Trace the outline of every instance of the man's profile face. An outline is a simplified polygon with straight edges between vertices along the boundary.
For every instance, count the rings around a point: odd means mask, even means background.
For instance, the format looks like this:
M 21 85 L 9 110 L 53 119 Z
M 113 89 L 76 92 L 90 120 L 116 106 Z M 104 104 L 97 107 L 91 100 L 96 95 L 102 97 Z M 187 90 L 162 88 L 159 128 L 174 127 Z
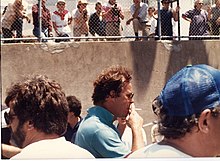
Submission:
M 9 114 L 14 116 L 12 117 L 11 117 L 9 126 L 11 131 L 11 142 L 12 142 L 17 146 L 20 148 L 23 148 L 23 144 L 25 140 L 26 136 L 26 135 L 23 129 L 23 124 L 21 124 L 18 118 L 15 114 L 13 108 L 13 104 L 12 100 L 9 104 L 10 109 Z
M 114 115 L 117 117 L 126 117 L 129 113 L 131 103 L 133 103 L 133 99 L 132 99 L 131 95 L 133 95 L 132 91 L 132 87 L 131 83 L 125 83 L 125 85 L 123 87 L 121 92 L 118 97 L 112 99 L 116 99 L 114 101 L 114 111 L 115 111 Z
M 26 136 L 26 134 L 23 129 L 23 123 L 21 126 L 20 122 L 15 130 L 14 128 L 13 131 L 11 128 L 11 139 L 19 148 L 23 148 L 23 144 L 25 140 Z

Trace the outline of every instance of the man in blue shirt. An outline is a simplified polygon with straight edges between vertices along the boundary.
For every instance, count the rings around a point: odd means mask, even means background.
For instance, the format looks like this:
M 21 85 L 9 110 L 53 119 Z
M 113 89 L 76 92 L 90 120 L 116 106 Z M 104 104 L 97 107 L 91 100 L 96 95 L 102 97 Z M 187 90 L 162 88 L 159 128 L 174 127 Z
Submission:
M 95 106 L 90 108 L 87 115 L 83 121 L 80 125 L 76 135 L 75 143 L 85 149 L 89 151 L 97 158 L 108 158 L 125 157 L 132 152 L 140 148 L 144 147 L 144 143 L 142 133 L 143 120 L 132 105 L 133 101 L 133 97 L 131 81 L 131 76 L 130 72 L 126 69 L 120 66 L 116 66 L 107 69 L 103 71 L 94 83 L 94 91 L 92 96 L 93 102 Z M 131 150 L 121 139 L 121 134 L 114 125 L 113 122 L 117 117 L 127 118 L 127 124 L 132 130 L 132 137 L 133 137 Z

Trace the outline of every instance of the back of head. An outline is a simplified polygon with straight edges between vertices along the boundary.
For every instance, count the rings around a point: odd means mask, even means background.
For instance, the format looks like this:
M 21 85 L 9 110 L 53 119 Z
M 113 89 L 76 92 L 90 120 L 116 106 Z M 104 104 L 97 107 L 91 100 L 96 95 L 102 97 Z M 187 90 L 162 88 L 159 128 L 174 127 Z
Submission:
M 67 96 L 67 98 L 66 96 L 69 108 L 69 112 L 73 112 L 74 114 L 74 116 L 79 117 L 81 113 L 82 105 L 81 107 L 81 102 L 74 96 Z
M 20 82 L 16 83 L 10 87 L 7 91 L 7 96 L 5 100 L 5 104 L 9 107 L 12 108 L 18 119 L 21 125 L 27 121 L 31 121 L 35 129 L 46 134 L 56 134 L 61 135 L 65 132 L 67 124 L 67 117 L 69 108 L 68 107 L 66 98 L 64 93 L 61 88 L 60 84 L 53 80 L 50 80 L 47 76 L 36 75 L 36 76 L 27 78 Z
M 160 121 L 159 132 L 163 135 L 168 138 L 179 138 L 184 136 L 186 132 L 189 132 L 192 127 L 196 124 L 197 119 L 203 110 L 208 109 L 212 109 L 220 106 L 220 71 L 214 68 L 207 65 L 196 65 L 192 66 L 188 66 L 182 69 L 172 76 L 170 80 L 167 82 L 159 96 L 155 100 L 153 103 L 153 109 L 155 113 L 159 116 Z
M 95 104 L 99 102 L 104 102 L 105 100 L 109 95 L 111 91 L 115 91 L 116 94 L 119 95 L 125 82 L 130 82 L 131 78 L 132 79 L 131 75 L 131 71 L 130 71 L 124 67 L 120 66 L 113 66 L 103 70 L 103 71 L 98 77 L 95 81 L 93 85 L 94 85 L 94 91 L 92 97 L 94 105 Z

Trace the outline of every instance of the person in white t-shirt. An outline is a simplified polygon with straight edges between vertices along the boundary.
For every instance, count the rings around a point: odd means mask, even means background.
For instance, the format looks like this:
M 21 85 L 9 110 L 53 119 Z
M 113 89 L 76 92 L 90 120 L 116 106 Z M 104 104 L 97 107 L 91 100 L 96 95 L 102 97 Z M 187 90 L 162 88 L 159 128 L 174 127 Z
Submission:
M 57 37 L 70 37 L 71 31 L 70 26 L 69 28 L 70 23 L 71 25 L 72 19 L 70 12 L 67 10 L 65 8 L 66 3 L 65 0 L 58 0 L 56 4 L 57 8 L 57 10 L 52 13 L 52 21 L 53 27 L 55 31 Z M 60 38 L 55 41 L 58 42 L 62 41 Z M 69 41 L 69 39 L 64 39 L 63 41 Z
M 6 106 L 10 108 L 9 112 L 6 112 L 4 115 L 6 122 L 11 130 L 11 139 L 18 147 L 22 149 L 21 152 L 11 158 L 12 159 L 65 159 L 84 158 L 88 159 L 90 158 L 94 158 L 92 154 L 86 150 L 70 142 L 65 140 L 65 137 L 61 136 L 65 133 L 67 127 L 68 113 L 69 109 L 66 97 L 59 83 L 54 80 L 49 79 L 47 76 L 39 75 L 30 76 L 12 85 L 7 91 L 5 102 Z
M 131 149 L 132 145 L 132 130 L 126 123 L 126 118 L 122 118 L 118 117 L 117 120 L 114 121 L 115 126 L 116 126 L 119 131 L 121 136 L 121 140 Z M 143 128 L 142 127 L 142 132 L 144 143 L 144 145 L 147 145 L 147 139 L 146 134 Z
M 129 158 L 167 157 L 214 157 L 219 156 L 220 152 L 220 70 L 204 64 L 197 65 L 189 65 L 183 68 L 170 78 L 159 95 L 153 102 L 152 107 L 154 112 L 158 118 L 158 130 L 159 134 L 164 136 L 163 141 L 149 145 L 130 154 Z
M 142 36 L 148 36 L 147 31 L 147 26 L 146 24 L 147 20 L 148 6 L 147 4 L 142 2 L 139 0 L 133 0 L 133 3 L 130 8 L 131 16 L 132 16 L 128 21 L 127 19 L 126 25 L 129 25 L 132 21 L 133 23 L 133 28 L 136 39 L 134 40 L 137 41 L 142 40 L 137 36 L 139 36 L 138 33 L 139 30 L 142 31 Z M 146 40 L 147 40 L 147 38 L 143 38 Z

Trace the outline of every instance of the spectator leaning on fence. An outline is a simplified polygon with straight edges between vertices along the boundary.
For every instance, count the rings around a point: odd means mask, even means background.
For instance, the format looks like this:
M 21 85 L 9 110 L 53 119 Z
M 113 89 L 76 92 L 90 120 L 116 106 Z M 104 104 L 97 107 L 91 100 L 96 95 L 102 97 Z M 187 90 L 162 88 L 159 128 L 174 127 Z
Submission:
M 161 16 L 161 20 L 160 22 L 157 18 L 157 24 L 155 34 L 157 36 L 159 36 L 159 30 L 158 25 L 159 27 L 158 23 L 161 23 L 161 36 L 173 36 L 173 27 L 172 18 L 175 22 L 178 21 L 178 13 L 180 8 L 179 7 L 178 5 L 174 11 L 171 7 L 170 9 L 170 3 L 173 1 L 169 0 L 163 0 L 161 1 L 162 5 L 162 9 L 159 11 Z M 167 38 L 161 38 L 164 39 L 169 40 L 173 40 L 173 38 L 171 37 Z M 156 39 L 158 39 L 157 37 Z
M 103 17 L 106 23 L 106 35 L 109 36 L 121 36 L 122 29 L 121 22 L 124 18 L 124 14 L 123 13 L 120 5 L 116 3 L 116 0 L 109 0 L 107 4 L 103 5 L 103 11 L 104 9 Z M 121 40 L 119 39 L 106 39 L 109 40 Z
M 147 34 L 148 36 L 152 36 L 151 33 L 152 35 L 151 30 L 151 26 L 155 24 L 156 23 L 152 21 L 156 21 L 155 16 L 154 18 L 155 8 L 154 7 L 150 7 L 148 8 L 147 21 L 146 26 L 147 30 Z M 154 28 L 154 32 L 152 33 L 155 33 L 155 26 L 152 28 Z
M 190 22 L 189 35 L 190 36 L 204 36 L 209 35 L 209 26 L 208 21 L 210 20 L 211 16 L 211 10 L 209 6 L 208 9 L 208 13 L 206 10 L 202 9 L 203 5 L 203 0 L 195 0 L 194 5 L 194 9 L 190 10 L 183 14 L 182 13 L 182 18 Z M 191 40 L 196 40 L 207 39 L 205 38 L 197 37 L 188 38 Z
M 215 6 L 211 8 L 211 21 L 210 19 L 211 25 L 211 30 L 213 35 L 220 35 L 220 0 L 215 0 Z
M 102 4 L 99 2 L 98 1 L 95 5 L 95 8 L 96 12 L 92 14 L 91 15 L 89 19 L 89 31 L 94 37 L 97 33 L 98 36 L 106 36 L 105 31 L 105 23 L 102 17 L 103 12 L 102 8 Z
M 77 8 L 73 10 L 72 15 L 74 23 L 73 26 L 73 33 L 74 37 L 81 37 L 83 35 L 88 36 L 89 30 L 88 24 L 89 14 L 86 7 L 87 7 L 88 2 L 86 1 L 88 0 L 79 0 L 77 6 Z M 80 39 L 75 39 L 75 41 L 80 41 Z
M 42 0 L 41 3 L 42 1 L 42 6 L 41 10 L 42 14 L 41 21 L 42 22 L 41 25 L 42 25 L 41 29 L 41 33 L 40 34 L 39 21 L 39 4 L 36 4 L 32 6 L 32 10 L 33 24 L 34 25 L 33 32 L 34 36 L 38 37 L 42 36 L 40 37 L 46 37 L 53 36 L 52 31 L 52 26 L 51 15 L 49 9 L 46 8 L 46 4 L 47 0 Z
M 138 36 L 138 31 L 141 30 L 142 32 L 142 36 L 148 36 L 147 31 L 147 27 L 146 25 L 147 21 L 148 5 L 145 3 L 141 2 L 141 0 L 133 0 L 133 3 L 130 8 L 130 12 L 132 16 L 133 17 L 128 20 L 127 19 L 126 25 L 129 25 L 131 22 L 132 20 L 133 24 L 133 28 L 136 39 L 135 37 L 135 41 L 138 41 L 142 39 L 138 38 L 139 34 Z M 146 40 L 147 40 L 147 38 L 143 38 Z
M 56 6 L 57 8 L 57 10 L 52 13 L 52 21 L 53 27 L 57 37 L 70 37 L 71 31 L 70 27 L 68 26 L 70 25 L 72 21 L 72 17 L 70 12 L 69 11 L 65 9 L 66 5 L 66 4 L 65 0 L 57 0 Z M 57 42 L 64 41 L 70 41 L 70 39 L 56 39 L 55 41 Z
M 27 7 L 27 2 L 24 0 L 15 0 L 14 3 L 10 3 L 8 4 L 2 19 L 2 22 L 1 27 L 2 25 L 3 38 L 11 38 L 15 37 L 18 38 L 22 38 L 23 25 L 23 21 L 24 17 L 30 24 L 30 20 L 28 17 L 26 13 Z M 16 35 L 14 35 L 14 31 L 16 31 Z M 7 42 L 13 42 L 11 41 L 4 41 Z
M 31 76 L 12 85 L 7 91 L 6 99 L 5 100 L 5 104 L 10 108 L 9 112 L 5 114 L 5 119 L 11 130 L 11 140 L 13 140 L 19 148 L 22 148 L 21 152 L 11 158 L 12 159 L 46 159 L 89 158 L 94 158 L 87 150 L 83 149 L 76 145 L 68 141 L 66 141 L 64 137 L 60 137 L 66 132 L 68 111 L 69 111 L 68 104 L 64 93 L 59 83 L 54 80 L 49 79 L 47 76 L 38 75 L 34 76 Z
M 213 157 L 220 154 L 220 70 L 219 70 L 207 65 L 190 65 L 183 68 L 170 78 L 157 98 L 153 102 L 152 108 L 158 119 L 158 132 L 165 137 L 163 140 L 157 143 L 149 145 L 146 147 L 131 154 L 130 158 L 160 157 Z

